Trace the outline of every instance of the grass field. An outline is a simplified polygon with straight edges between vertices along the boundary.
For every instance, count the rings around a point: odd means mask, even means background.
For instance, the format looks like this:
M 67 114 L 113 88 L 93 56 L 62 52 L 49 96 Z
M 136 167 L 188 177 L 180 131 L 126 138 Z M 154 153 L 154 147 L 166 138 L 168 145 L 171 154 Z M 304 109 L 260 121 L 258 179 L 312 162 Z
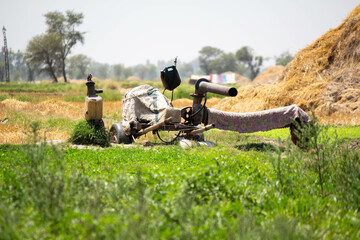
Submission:
M 9 109 L 0 101 L 1 120 L 8 119 L 1 131 L 10 131 L 12 127 L 25 125 L 22 145 L 0 144 L 0 239 L 240 239 L 360 239 L 360 150 L 349 146 L 360 139 L 360 126 L 330 126 L 316 125 L 312 129 L 309 150 L 301 150 L 290 142 L 288 128 L 250 134 L 242 134 L 214 129 L 205 133 L 205 139 L 217 143 L 216 147 L 197 147 L 184 150 L 177 145 L 163 146 L 158 144 L 147 149 L 137 144 L 132 149 L 120 146 L 102 149 L 77 149 L 66 144 L 56 146 L 34 143 L 55 132 L 68 133 L 82 117 L 82 102 L 65 102 L 61 99 L 52 99 L 49 94 L 49 99 L 22 103 L 15 100 Z M 121 118 L 121 111 L 115 107 L 120 101 L 109 101 L 104 114 L 108 124 Z M 80 90 L 75 86 L 63 91 L 80 98 Z M 53 102 L 58 108 L 58 113 L 42 106 L 50 106 Z M 39 122 L 40 129 L 35 128 L 34 121 Z M 12 91 L 7 91 L 11 99 Z M 26 92 L 19 90 L 20 95 Z M 57 90 L 53 94 L 61 94 Z

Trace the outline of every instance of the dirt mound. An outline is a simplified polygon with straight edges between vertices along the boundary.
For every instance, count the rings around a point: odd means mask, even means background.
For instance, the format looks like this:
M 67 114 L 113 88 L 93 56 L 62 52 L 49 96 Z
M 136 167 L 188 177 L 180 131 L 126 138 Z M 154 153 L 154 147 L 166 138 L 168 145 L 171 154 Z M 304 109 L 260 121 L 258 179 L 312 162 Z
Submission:
M 268 68 L 264 71 L 251 82 L 254 84 L 274 84 L 278 82 L 278 80 L 285 68 L 284 66 L 280 65 L 276 65 Z
M 215 107 L 222 110 L 236 112 L 245 112 L 262 110 L 294 104 L 296 104 L 309 113 L 310 109 L 314 109 L 321 122 L 335 124 L 360 124 L 360 13 L 360 6 L 359 4 L 337 28 L 330 30 L 318 39 L 312 44 L 298 52 L 292 62 L 289 63 L 279 78 L 279 82 L 274 85 L 269 85 L 247 86 L 240 89 L 237 98 L 226 98 L 219 102 Z
M 242 85 L 246 85 L 251 83 L 251 80 L 237 73 L 231 72 L 225 72 L 221 74 L 224 75 L 235 74 L 235 78 L 236 84 Z

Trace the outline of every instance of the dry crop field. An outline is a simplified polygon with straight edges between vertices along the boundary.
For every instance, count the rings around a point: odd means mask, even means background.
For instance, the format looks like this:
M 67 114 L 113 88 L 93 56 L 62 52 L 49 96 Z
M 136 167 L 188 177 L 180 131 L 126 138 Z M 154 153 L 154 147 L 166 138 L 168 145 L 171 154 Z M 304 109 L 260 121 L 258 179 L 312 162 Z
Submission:
M 47 140 L 67 140 L 75 124 L 80 120 L 84 118 L 84 103 L 86 95 L 86 90 L 85 81 L 79 80 L 72 80 L 69 84 L 61 83 L 56 84 L 47 82 L 30 83 L 20 82 L 13 82 L 9 84 L 4 83 L 0 84 L 0 143 L 4 143 L 21 144 L 27 141 L 27 134 L 29 130 L 30 123 L 34 121 L 40 122 L 40 131 L 42 136 Z M 143 82 L 121 82 L 109 80 L 96 80 L 97 84 L 96 87 L 104 89 L 103 98 L 103 112 L 105 125 L 108 130 L 114 122 L 121 121 L 122 117 L 121 100 L 124 93 L 132 88 L 141 84 L 150 84 L 158 88 L 162 91 L 161 81 Z M 252 111 L 259 110 L 264 110 L 257 107 L 249 108 L 258 102 L 256 95 L 253 99 L 243 99 L 242 94 L 249 95 L 256 94 L 257 88 L 264 87 L 273 85 L 255 85 L 240 87 L 239 89 L 240 97 L 232 98 L 219 98 L 219 95 L 211 95 L 207 102 L 207 106 L 222 110 L 240 112 L 244 110 Z M 349 114 L 345 114 L 335 111 L 330 114 L 323 114 L 322 112 L 318 115 L 320 123 L 345 126 L 355 126 L 359 124 L 360 119 L 357 114 L 358 112 L 356 108 L 355 113 Z M 175 90 L 173 105 L 180 108 L 193 105 L 190 95 L 194 90 L 194 86 L 183 83 L 179 88 Z M 267 94 L 260 94 L 263 96 L 271 95 L 272 91 Z M 357 100 L 353 105 L 360 104 Z M 268 107 L 277 107 L 279 104 Z M 309 108 L 306 112 L 311 113 Z M 354 101 L 352 97 L 348 99 Z
M 74 125 L 78 121 L 84 118 L 84 105 L 86 94 L 86 90 L 85 81 L 75 80 L 68 84 L 38 83 L 31 84 L 25 83 L 0 84 L 0 123 L 0 143 L 7 143 L 18 144 L 26 142 L 26 134 L 32 121 L 37 121 L 41 122 L 41 135 L 45 136 L 47 140 L 67 140 Z M 121 121 L 122 117 L 121 100 L 123 94 L 131 88 L 128 88 L 129 82 L 124 88 L 121 83 L 109 80 L 97 80 L 97 88 L 104 88 L 103 101 L 103 110 L 105 126 L 109 129 L 113 122 Z M 192 100 L 189 99 L 193 86 L 185 84 L 183 95 L 189 98 L 175 99 L 173 102 L 174 106 L 179 108 L 192 105 Z M 208 100 L 207 106 L 212 107 L 221 99 L 214 97 Z M 160 88 L 161 82 L 143 82 Z M 141 82 L 136 82 L 129 86 L 132 87 L 143 83 Z

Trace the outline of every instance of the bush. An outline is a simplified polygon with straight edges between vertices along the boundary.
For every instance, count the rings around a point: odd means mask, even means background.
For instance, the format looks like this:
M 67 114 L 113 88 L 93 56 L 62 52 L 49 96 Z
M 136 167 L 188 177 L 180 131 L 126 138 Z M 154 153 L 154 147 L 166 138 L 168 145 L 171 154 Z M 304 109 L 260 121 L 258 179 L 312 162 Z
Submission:
M 99 145 L 102 147 L 108 147 L 110 146 L 109 137 L 109 132 L 104 128 L 103 124 L 97 125 L 93 122 L 88 122 L 84 120 L 83 120 L 76 124 L 72 132 L 70 137 L 69 142 L 76 144 L 95 145 Z
M 302 126 L 301 134 L 298 137 L 301 143 L 301 148 L 294 148 L 292 145 L 288 144 L 283 154 L 279 148 L 274 155 L 270 153 L 270 157 L 276 176 L 275 186 L 283 193 L 290 196 L 300 196 L 306 192 L 310 194 L 318 194 L 323 198 L 333 198 L 342 201 L 342 204 L 350 209 L 360 210 L 360 157 L 358 152 L 350 149 L 345 145 L 343 145 L 336 132 L 332 133 L 329 131 L 330 127 L 326 126 L 320 125 L 315 115 L 313 114 L 313 121 Z

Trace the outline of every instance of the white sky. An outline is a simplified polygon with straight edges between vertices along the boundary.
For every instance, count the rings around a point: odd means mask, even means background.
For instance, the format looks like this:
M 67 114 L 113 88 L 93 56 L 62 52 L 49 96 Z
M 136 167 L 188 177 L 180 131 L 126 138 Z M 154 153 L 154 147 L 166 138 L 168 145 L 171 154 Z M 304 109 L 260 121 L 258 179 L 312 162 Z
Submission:
M 15 51 L 19 49 L 24 51 L 29 40 L 35 35 L 44 33 L 46 28 L 44 14 L 50 11 L 62 11 L 71 10 L 84 13 L 85 19 L 79 30 L 86 32 L 84 45 L 78 45 L 73 49 L 72 54 L 82 53 L 99 62 L 113 64 L 122 63 L 128 66 L 146 62 L 147 59 L 156 64 L 157 60 L 171 60 L 177 55 L 180 61 L 190 61 L 198 56 L 198 50 L 207 45 L 219 48 L 227 52 L 233 52 L 246 45 L 252 47 L 256 54 L 268 57 L 272 57 L 288 50 L 293 54 L 311 43 L 331 28 L 338 26 L 346 17 L 351 10 L 357 6 L 360 2 L 353 0 L 221 0 L 180 0 L 176 1 L 166 0 L 104 0 L 100 1 L 92 0 L 0 0 L 0 27 L 5 26 L 7 30 L 8 47 Z M 0 46 L 4 46 L 1 33 Z

